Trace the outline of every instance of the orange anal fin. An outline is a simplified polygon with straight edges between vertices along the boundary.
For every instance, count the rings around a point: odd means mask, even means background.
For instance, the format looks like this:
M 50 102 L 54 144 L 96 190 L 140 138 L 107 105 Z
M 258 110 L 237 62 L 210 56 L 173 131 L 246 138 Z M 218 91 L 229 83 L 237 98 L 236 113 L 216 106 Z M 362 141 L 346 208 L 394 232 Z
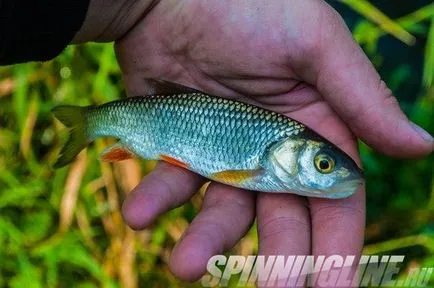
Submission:
M 102 160 L 108 162 L 113 162 L 125 160 L 130 159 L 135 157 L 134 153 L 130 151 L 126 148 L 119 144 L 114 145 L 107 148 L 101 153 L 100 158 Z
M 259 169 L 255 170 L 228 170 L 215 173 L 214 173 L 209 177 L 213 180 L 224 183 L 231 184 L 239 184 L 243 182 L 253 178 L 257 176 L 261 173 L 262 169 Z
M 187 169 L 189 169 L 189 165 L 179 160 L 167 155 L 160 155 L 160 158 L 161 160 L 176 166 L 181 167 Z

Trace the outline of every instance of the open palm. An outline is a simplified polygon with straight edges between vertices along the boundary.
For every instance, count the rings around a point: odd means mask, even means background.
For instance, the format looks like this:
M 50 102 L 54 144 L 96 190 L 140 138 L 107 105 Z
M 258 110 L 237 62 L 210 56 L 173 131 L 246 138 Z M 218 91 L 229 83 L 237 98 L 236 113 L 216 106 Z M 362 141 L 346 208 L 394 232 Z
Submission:
M 316 0 L 268 1 L 211 1 L 200 0 L 180 1 L 162 0 L 116 44 L 116 51 L 129 95 L 142 95 L 147 89 L 145 78 L 157 78 L 180 83 L 213 94 L 255 104 L 279 112 L 304 123 L 358 160 L 356 135 L 375 148 L 389 155 L 416 156 L 432 151 L 433 143 L 423 140 L 418 129 L 409 123 L 389 91 L 357 44 L 352 39 L 350 33 L 337 13 L 324 2 Z M 206 264 L 211 255 L 220 254 L 235 245 L 243 236 L 257 216 L 261 255 L 329 254 L 360 255 L 363 243 L 365 211 L 363 189 L 347 199 L 333 200 L 301 197 L 293 194 L 280 194 L 254 193 L 212 182 L 206 192 L 203 208 L 172 252 L 170 267 L 175 276 L 185 280 L 195 280 L 206 271 Z M 124 205 L 123 211 L 126 222 L 135 229 L 144 228 L 161 214 L 186 202 L 206 180 L 191 172 L 162 162 L 129 196 Z

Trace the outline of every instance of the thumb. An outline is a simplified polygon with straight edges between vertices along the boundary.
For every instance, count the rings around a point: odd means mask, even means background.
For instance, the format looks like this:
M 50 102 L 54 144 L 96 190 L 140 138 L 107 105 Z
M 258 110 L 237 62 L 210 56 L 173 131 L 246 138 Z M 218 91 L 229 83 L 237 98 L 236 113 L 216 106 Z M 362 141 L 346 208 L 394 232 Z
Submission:
M 369 145 L 378 150 L 391 156 L 412 157 L 424 155 L 434 151 L 434 142 L 432 136 L 415 124 L 409 121 L 400 108 L 396 99 L 392 94 L 358 44 L 354 41 L 350 32 L 340 16 L 330 7 L 324 3 L 326 13 L 322 20 L 319 44 L 310 63 L 310 81 L 319 91 L 354 133 Z

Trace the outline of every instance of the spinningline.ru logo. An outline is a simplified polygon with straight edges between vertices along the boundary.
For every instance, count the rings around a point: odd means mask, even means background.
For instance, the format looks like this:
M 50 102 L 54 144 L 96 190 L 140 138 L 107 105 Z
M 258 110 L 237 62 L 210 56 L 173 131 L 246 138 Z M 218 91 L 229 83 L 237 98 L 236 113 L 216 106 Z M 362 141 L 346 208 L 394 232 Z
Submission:
M 429 282 L 434 271 L 434 267 L 426 268 L 410 268 L 404 278 L 396 279 L 401 269 L 405 256 L 399 255 L 368 256 L 363 254 L 357 262 L 355 256 L 348 256 L 344 257 L 339 255 L 323 256 L 314 256 L 310 255 L 304 256 L 284 256 L 280 255 L 274 256 L 244 256 L 234 255 L 227 257 L 223 255 L 215 255 L 208 261 L 207 268 L 208 274 L 202 277 L 201 284 L 205 287 L 227 287 L 232 276 L 239 278 L 236 286 L 252 286 L 256 284 L 261 287 L 364 287 L 426 287 Z

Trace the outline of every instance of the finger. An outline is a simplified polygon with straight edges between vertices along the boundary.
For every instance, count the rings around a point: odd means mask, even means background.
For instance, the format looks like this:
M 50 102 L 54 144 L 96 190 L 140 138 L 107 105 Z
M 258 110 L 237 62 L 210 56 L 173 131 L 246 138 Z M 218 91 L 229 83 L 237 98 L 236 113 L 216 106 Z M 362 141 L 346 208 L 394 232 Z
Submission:
M 348 256 L 355 256 L 355 260 L 352 267 L 345 267 L 354 271 L 356 270 L 358 261 L 362 251 L 364 238 L 365 216 L 365 196 L 363 186 L 359 191 L 350 197 L 345 199 L 331 199 L 309 198 L 311 212 L 312 224 L 312 254 L 315 256 L 326 255 L 324 256 L 335 255 L 341 255 L 344 259 Z
M 170 262 L 170 268 L 173 274 L 178 278 L 187 281 L 194 281 L 203 275 L 206 271 L 207 262 L 213 255 L 220 254 L 234 246 L 243 236 L 248 230 L 254 218 L 255 206 L 255 195 L 252 191 L 247 191 L 217 183 L 211 183 L 206 192 L 202 210 L 196 217 L 186 232 L 173 250 Z M 188 259 L 188 265 L 185 264 Z
M 123 204 L 122 211 L 125 222 L 134 229 L 142 229 L 154 221 L 156 217 L 165 212 L 181 205 L 187 201 L 193 194 L 199 190 L 204 181 L 200 176 L 190 171 L 162 162 L 149 174 L 142 181 L 127 197 Z
M 316 87 L 343 119 L 357 136 L 361 138 L 368 144 L 386 154 L 397 156 L 410 157 L 422 155 L 432 152 L 434 148 L 434 140 L 428 133 L 409 121 L 400 108 L 398 103 L 369 60 L 357 44 L 340 16 L 322 0 L 317 4 L 322 5 L 321 29 L 320 33 L 316 33 L 317 38 L 310 42 L 308 46 L 311 61 L 304 63 L 305 70 L 301 69 L 303 78 Z
M 308 204 L 306 198 L 291 194 L 274 194 L 260 193 L 257 198 L 257 215 L 259 243 L 259 255 L 309 255 L 311 249 L 310 218 Z M 289 279 L 278 279 L 279 283 L 273 283 L 282 288 Z M 261 285 L 265 283 L 257 283 Z

